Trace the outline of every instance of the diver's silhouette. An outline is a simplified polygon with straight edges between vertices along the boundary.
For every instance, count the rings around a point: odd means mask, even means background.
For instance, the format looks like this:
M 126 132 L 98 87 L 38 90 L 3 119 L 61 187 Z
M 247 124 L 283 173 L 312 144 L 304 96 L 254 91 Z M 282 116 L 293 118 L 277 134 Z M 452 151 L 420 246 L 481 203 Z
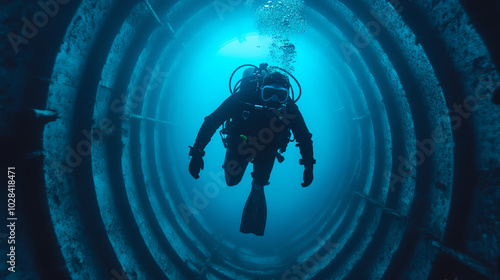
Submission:
M 222 125 L 221 135 L 225 146 L 227 150 L 223 167 L 225 171 L 225 179 L 228 186 L 234 186 L 240 182 L 249 162 L 253 162 L 252 183 L 252 189 L 245 205 L 241 222 L 240 231 L 244 233 L 253 233 L 259 236 L 264 235 L 267 213 L 266 202 L 264 194 L 264 186 L 268 185 L 275 158 L 281 163 L 284 159 L 282 155 L 291 137 L 290 129 L 298 143 L 302 159 L 298 162 L 305 167 L 302 186 L 307 188 L 313 181 L 313 166 L 314 162 L 311 135 L 296 104 L 300 96 L 295 101 L 292 87 L 286 73 L 296 81 L 294 77 L 286 71 L 277 67 L 267 67 L 267 63 L 259 66 L 247 65 L 242 65 L 233 72 L 233 77 L 237 70 L 243 67 L 252 66 L 244 71 L 243 77 L 232 90 L 231 85 L 232 75 L 230 81 L 230 88 L 231 94 L 213 113 L 206 117 L 197 136 L 196 140 L 189 153 L 192 158 L 189 167 L 189 171 L 194 178 L 198 180 L 200 170 L 204 168 L 204 163 L 202 158 L 205 154 L 204 149 L 217 129 Z M 288 94 L 292 88 L 292 99 Z

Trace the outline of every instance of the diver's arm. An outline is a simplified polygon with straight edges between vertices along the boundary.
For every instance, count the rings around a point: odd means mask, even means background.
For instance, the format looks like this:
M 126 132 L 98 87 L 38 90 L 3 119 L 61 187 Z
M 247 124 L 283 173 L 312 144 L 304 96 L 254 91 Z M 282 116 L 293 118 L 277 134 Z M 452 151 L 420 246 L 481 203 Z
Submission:
M 212 113 L 206 117 L 199 131 L 193 148 L 198 150 L 203 151 L 210 141 L 213 135 L 216 131 L 223 123 L 226 120 L 230 117 L 235 108 L 238 104 L 234 97 L 230 96 Z
M 298 108 L 296 104 L 292 103 L 288 107 L 290 111 L 289 114 L 297 115 L 291 121 L 290 127 L 296 140 L 297 140 L 299 149 L 300 149 L 300 153 L 302 157 L 302 162 L 305 164 L 314 164 L 313 150 L 312 141 L 312 135 L 309 131 L 306 125 L 303 117 Z
M 213 113 L 206 117 L 199 131 L 194 145 L 190 148 L 189 156 L 191 156 L 191 160 L 188 168 L 190 173 L 195 179 L 199 179 L 199 174 L 202 169 L 204 169 L 204 162 L 202 158 L 205 154 L 204 150 L 206 146 L 210 141 L 213 135 L 217 129 L 224 121 L 230 117 L 233 111 L 237 105 L 235 98 L 231 96 L 225 100 Z
M 291 103 L 287 108 L 289 108 L 291 114 L 296 115 L 291 122 L 290 127 L 292 131 L 294 136 L 298 143 L 297 146 L 299 147 L 302 158 L 299 162 L 302 165 L 304 165 L 304 183 L 302 183 L 302 187 L 306 187 L 310 185 L 313 179 L 313 173 L 312 175 L 313 166 L 316 162 L 313 156 L 312 135 L 309 131 L 306 125 L 303 117 L 295 103 Z

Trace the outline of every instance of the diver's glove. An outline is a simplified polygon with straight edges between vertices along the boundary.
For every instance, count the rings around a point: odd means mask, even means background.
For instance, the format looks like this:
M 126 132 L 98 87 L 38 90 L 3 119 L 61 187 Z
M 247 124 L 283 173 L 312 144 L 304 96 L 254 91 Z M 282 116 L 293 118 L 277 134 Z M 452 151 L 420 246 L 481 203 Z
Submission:
M 201 176 L 199 176 L 200 171 L 204 169 L 204 162 L 202 157 L 206 154 L 203 150 L 194 148 L 190 146 L 188 147 L 191 149 L 188 156 L 191 156 L 191 160 L 189 166 L 189 171 L 193 178 L 197 179 Z
M 301 184 L 303 188 L 304 187 L 308 187 L 312 182 L 314 177 L 313 176 L 313 166 L 316 162 L 316 159 L 306 160 L 301 159 L 300 161 L 299 159 L 299 164 L 304 165 L 304 169 L 303 178 L 304 182 Z

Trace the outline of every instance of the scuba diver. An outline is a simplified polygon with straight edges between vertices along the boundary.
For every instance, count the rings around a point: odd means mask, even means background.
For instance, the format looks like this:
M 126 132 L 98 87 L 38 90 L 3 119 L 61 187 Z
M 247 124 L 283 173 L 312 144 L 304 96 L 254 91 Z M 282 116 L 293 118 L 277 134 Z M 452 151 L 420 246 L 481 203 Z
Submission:
M 282 68 L 270 66 L 263 62 L 259 67 L 248 64 L 238 67 L 231 76 L 229 83 L 231 95 L 211 114 L 205 118 L 193 146 L 189 146 L 191 160 L 189 166 L 189 172 L 195 179 L 199 179 L 199 173 L 204 167 L 204 162 L 202 158 L 205 154 L 204 149 L 217 129 L 222 125 L 221 135 L 226 152 L 223 168 L 225 172 L 225 179 L 228 186 L 237 185 L 241 180 L 249 162 L 253 163 L 252 182 L 252 188 L 244 208 L 240 228 L 241 233 L 252 233 L 258 236 L 263 236 L 267 217 L 267 209 L 264 191 L 264 187 L 270 184 L 269 179 L 276 158 L 280 163 L 285 159 L 282 155 L 291 139 L 291 131 L 297 143 L 302 157 L 298 163 L 304 167 L 302 188 L 309 186 L 313 180 L 313 166 L 316 162 L 313 156 L 312 137 L 296 104 L 301 94 L 300 84 L 291 74 Z M 243 78 L 232 87 L 232 79 L 235 73 L 243 67 L 247 67 L 243 74 Z M 300 92 L 298 98 L 294 100 L 294 93 L 288 77 L 292 77 L 298 85 Z

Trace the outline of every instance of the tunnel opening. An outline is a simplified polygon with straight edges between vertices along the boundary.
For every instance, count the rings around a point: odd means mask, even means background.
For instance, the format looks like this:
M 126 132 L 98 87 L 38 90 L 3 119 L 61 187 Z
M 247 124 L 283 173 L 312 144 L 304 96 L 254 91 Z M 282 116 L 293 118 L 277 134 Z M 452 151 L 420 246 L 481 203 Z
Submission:
M 499 6 L 492 1 L 444 1 L 307 1 L 304 12 L 308 30 L 297 37 L 295 73 L 307 91 L 299 104 L 307 121 L 320 119 L 324 124 L 310 123 L 318 163 L 315 167 L 315 184 L 306 189 L 286 187 L 303 178 L 296 164 L 301 155 L 290 144 L 283 165 L 276 165 L 267 193 L 272 221 L 263 239 L 240 235 L 237 228 L 243 204 L 249 192 L 250 180 L 248 173 L 240 185 L 231 188 L 219 185 L 222 148 L 216 134 L 207 148 L 205 177 L 198 182 L 189 178 L 187 148 L 203 118 L 227 97 L 227 78 L 232 70 L 244 62 L 263 63 L 265 45 L 255 42 L 259 30 L 253 26 L 253 10 L 238 1 L 143 1 L 76 1 L 64 7 L 20 54 L 34 57 L 29 59 L 9 53 L 10 59 L 26 61 L 13 72 L 23 74 L 4 90 L 8 96 L 20 89 L 19 97 L 12 97 L 21 113 L 33 108 L 57 111 L 58 118 L 47 124 L 33 121 L 36 115 L 27 118 L 30 135 L 20 128 L 12 134 L 27 139 L 8 157 L 19 158 L 17 169 L 36 170 L 19 183 L 36 186 L 31 191 L 19 189 L 20 207 L 28 229 L 41 229 L 39 234 L 22 234 L 30 243 L 21 249 L 30 253 L 21 258 L 38 260 L 29 275 L 56 275 L 62 279 L 111 278 L 123 275 L 130 279 L 352 279 L 361 277 L 372 279 L 416 278 L 421 279 L 497 279 L 499 249 L 491 246 L 498 237 L 497 224 L 499 144 L 498 129 L 498 41 L 492 31 Z M 217 193 L 205 207 L 197 207 L 194 198 L 208 187 L 216 186 Z M 25 151 L 44 151 L 37 157 L 27 157 Z M 46 266 L 45 253 L 59 265 Z M 16 15 L 36 12 L 38 7 L 32 6 Z

